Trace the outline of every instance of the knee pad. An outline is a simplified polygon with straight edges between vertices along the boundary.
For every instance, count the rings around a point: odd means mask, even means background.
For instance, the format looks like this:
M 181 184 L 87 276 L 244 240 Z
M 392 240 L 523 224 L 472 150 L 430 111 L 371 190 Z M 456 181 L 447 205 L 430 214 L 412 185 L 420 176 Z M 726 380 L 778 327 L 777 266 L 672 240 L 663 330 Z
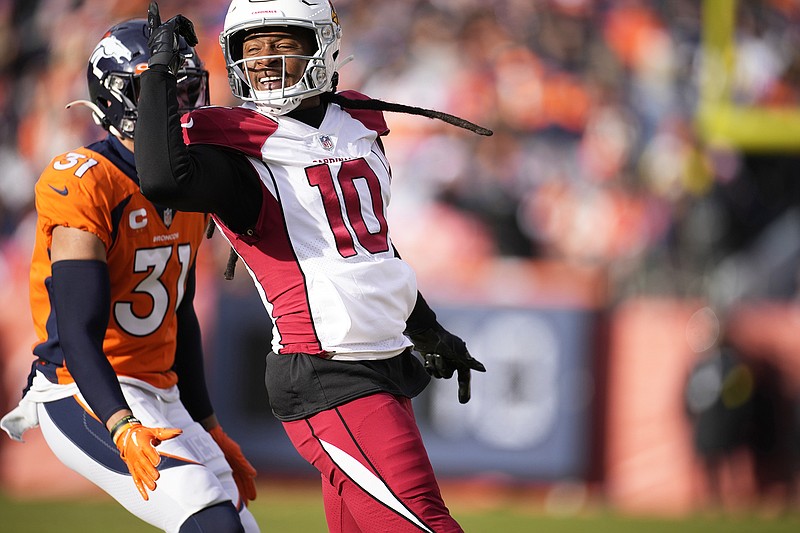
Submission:
M 246 533 L 242 525 L 237 511 L 232 503 L 228 501 L 205 508 L 192 515 L 186 519 L 179 529 L 179 533 Z

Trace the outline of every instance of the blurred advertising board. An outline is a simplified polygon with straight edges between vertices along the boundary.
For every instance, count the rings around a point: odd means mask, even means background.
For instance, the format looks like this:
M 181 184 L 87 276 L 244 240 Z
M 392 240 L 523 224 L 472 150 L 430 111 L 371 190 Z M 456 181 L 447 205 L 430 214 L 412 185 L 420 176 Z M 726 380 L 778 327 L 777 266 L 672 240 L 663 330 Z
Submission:
M 472 372 L 472 399 L 465 405 L 458 404 L 455 380 L 435 380 L 415 402 L 418 422 L 435 469 L 443 475 L 467 475 L 493 472 L 530 480 L 583 479 L 588 473 L 592 441 L 592 411 L 595 387 L 592 368 L 595 319 L 593 313 L 583 310 L 480 307 L 448 307 L 435 305 L 441 324 L 464 339 L 473 356 L 485 364 L 487 373 Z

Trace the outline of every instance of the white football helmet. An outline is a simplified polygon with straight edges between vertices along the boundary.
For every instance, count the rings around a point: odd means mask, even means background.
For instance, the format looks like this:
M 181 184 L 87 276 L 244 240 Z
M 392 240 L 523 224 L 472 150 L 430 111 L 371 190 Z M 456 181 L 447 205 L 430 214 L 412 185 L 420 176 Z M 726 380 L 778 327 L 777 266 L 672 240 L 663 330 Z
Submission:
M 239 99 L 255 103 L 258 107 L 271 114 L 282 115 L 294 110 L 302 100 L 334 89 L 341 38 L 341 28 L 336 11 L 330 0 L 232 0 L 225 18 L 223 30 L 220 35 L 220 43 L 227 67 L 229 83 L 233 94 Z M 256 28 L 293 26 L 306 28 L 315 34 L 317 49 L 313 56 L 294 56 L 308 60 L 302 80 L 291 86 L 273 90 L 256 90 L 251 87 L 247 76 L 245 62 L 242 58 L 242 45 L 245 33 Z

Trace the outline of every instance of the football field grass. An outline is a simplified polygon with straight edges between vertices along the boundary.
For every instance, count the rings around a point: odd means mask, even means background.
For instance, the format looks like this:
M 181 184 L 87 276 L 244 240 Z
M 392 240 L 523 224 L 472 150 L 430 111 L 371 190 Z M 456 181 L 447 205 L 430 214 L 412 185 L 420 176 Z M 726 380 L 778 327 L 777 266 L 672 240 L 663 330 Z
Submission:
M 569 516 L 553 516 L 546 513 L 540 501 L 529 503 L 519 498 L 509 499 L 459 496 L 450 498 L 444 490 L 451 511 L 468 533 L 673 533 L 797 533 L 800 529 L 800 510 L 778 516 L 767 517 L 762 514 L 738 512 L 734 514 L 708 513 L 696 517 L 675 519 L 648 517 L 624 517 L 599 508 L 585 509 Z M 102 494 L 80 499 L 19 499 L 0 493 L 0 533 L 152 533 L 158 530 L 140 521 Z M 284 487 L 272 484 L 259 487 L 259 497 L 249 506 L 264 532 L 295 533 L 327 532 L 318 488 L 312 485 Z

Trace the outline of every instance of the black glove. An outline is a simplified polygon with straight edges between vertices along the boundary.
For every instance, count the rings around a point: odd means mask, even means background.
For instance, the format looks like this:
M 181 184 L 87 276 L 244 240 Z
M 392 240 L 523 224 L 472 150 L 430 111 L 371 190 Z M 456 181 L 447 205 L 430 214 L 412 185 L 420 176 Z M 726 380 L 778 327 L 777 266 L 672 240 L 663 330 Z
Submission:
M 470 388 L 471 370 L 485 372 L 485 366 L 470 355 L 463 340 L 447 331 L 438 322 L 435 326 L 425 329 L 406 332 L 414 345 L 414 349 L 423 356 L 425 369 L 432 377 L 449 379 L 457 371 L 459 403 L 465 404 L 469 401 L 471 394 Z
M 179 36 L 184 38 L 188 46 L 193 47 L 199 42 L 195 32 L 193 24 L 189 19 L 180 14 L 173 17 L 162 25 L 157 2 L 151 0 L 148 11 L 148 30 L 149 34 L 148 45 L 151 55 L 148 66 L 165 65 L 175 76 L 185 60 L 179 50 Z

